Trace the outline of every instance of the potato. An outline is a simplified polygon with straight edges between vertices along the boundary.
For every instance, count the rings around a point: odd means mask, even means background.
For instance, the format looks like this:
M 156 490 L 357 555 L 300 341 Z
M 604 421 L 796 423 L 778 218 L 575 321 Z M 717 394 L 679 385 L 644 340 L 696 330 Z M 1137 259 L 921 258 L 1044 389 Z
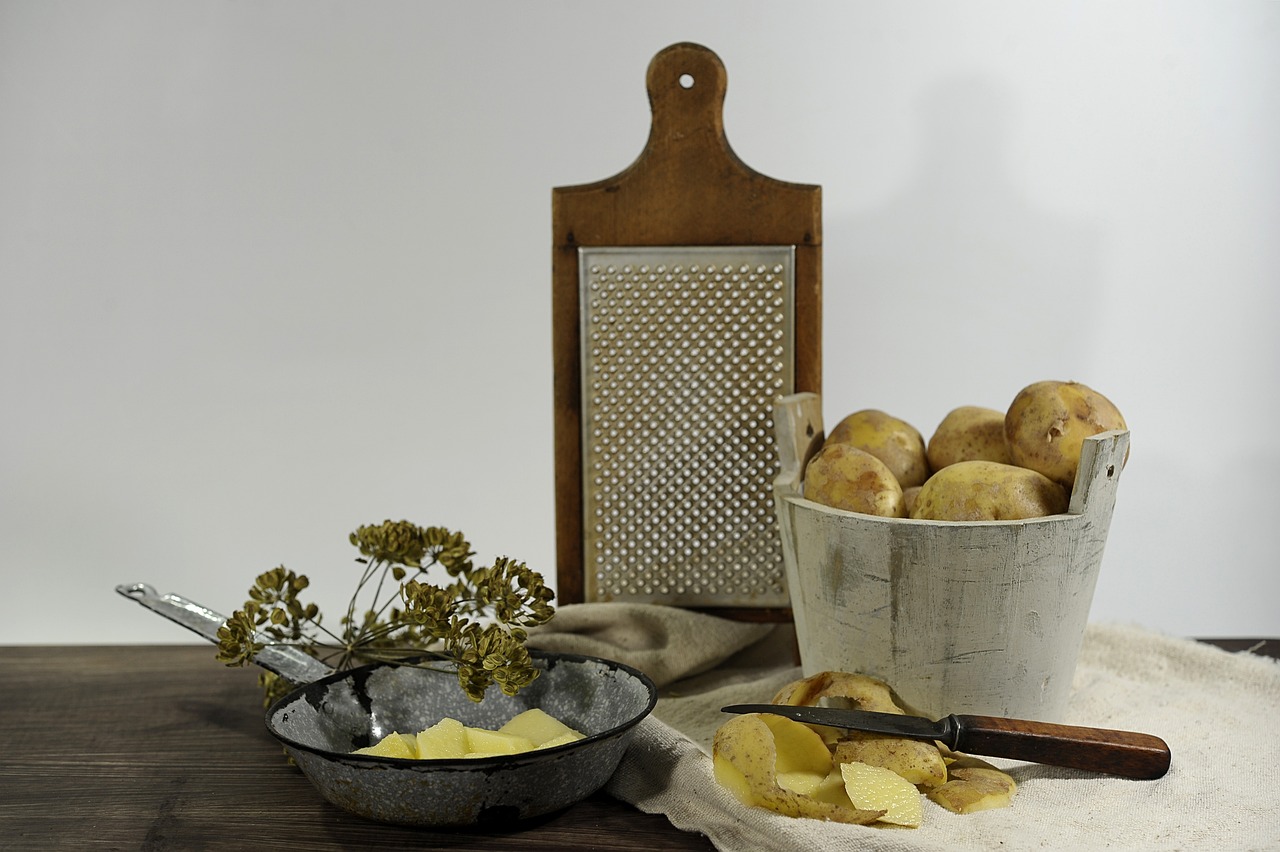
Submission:
M 868 452 L 882 461 L 893 474 L 902 489 L 923 484 L 930 474 L 925 444 L 920 432 L 906 422 L 876 409 L 867 409 L 852 413 L 839 422 L 826 437 L 824 445 L 846 444 Z
M 837 764 L 856 761 L 889 769 L 914 784 L 936 786 L 946 781 L 946 767 L 938 748 L 932 743 L 820 726 L 811 726 L 828 742 L 834 745 L 833 758 Z M 863 674 L 825 671 L 784 686 L 774 697 L 772 703 L 796 706 L 816 706 L 823 702 L 851 704 L 855 709 L 904 715 L 887 684 L 880 680 Z
M 1012 777 L 984 761 L 959 754 L 956 759 L 948 768 L 949 780 L 944 784 L 926 792 L 927 797 L 946 809 L 959 814 L 966 814 L 989 809 L 1010 806 L 1018 788 Z
M 1128 429 L 1118 408 L 1103 395 L 1080 383 L 1055 381 L 1041 381 L 1028 386 L 1018 393 L 1006 413 L 1004 428 L 1013 463 L 1038 472 L 1070 489 L 1074 484 L 1084 438 L 1107 431 Z
M 1069 492 L 1059 484 L 1032 470 L 1016 466 L 987 461 L 966 461 L 949 465 L 933 475 L 918 495 L 911 517 L 915 519 L 950 521 L 979 521 L 1027 519 L 1066 512 L 1069 501 Z
M 777 692 L 770 703 L 794 706 L 817 706 L 822 699 L 830 697 L 847 698 L 853 702 L 856 709 L 901 714 L 905 712 L 895 701 L 890 687 L 881 680 L 863 674 L 833 671 L 825 671 L 785 685 Z
M 786 816 L 815 818 L 854 824 L 869 824 L 884 815 L 884 811 L 859 809 L 817 799 L 785 788 L 778 783 L 777 770 L 778 756 L 773 733 L 760 714 L 746 714 L 729 719 L 716 730 L 713 743 L 713 768 L 715 780 L 746 805 L 764 808 Z
M 960 461 L 983 460 L 1011 464 L 1012 460 L 1005 436 L 1005 412 L 977 406 L 963 406 L 952 410 L 946 415 L 928 441 L 926 452 L 929 465 L 934 472 Z
M 939 786 L 948 780 L 947 767 L 939 750 L 933 743 L 856 731 L 850 731 L 836 742 L 832 759 L 838 764 L 856 762 L 890 770 L 913 785 L 930 788 Z
M 901 487 L 893 474 L 883 462 L 869 453 L 846 444 L 837 443 L 824 446 L 807 465 L 804 482 L 804 496 L 808 499 L 824 505 L 843 510 L 888 517 L 906 517 L 905 504 Z

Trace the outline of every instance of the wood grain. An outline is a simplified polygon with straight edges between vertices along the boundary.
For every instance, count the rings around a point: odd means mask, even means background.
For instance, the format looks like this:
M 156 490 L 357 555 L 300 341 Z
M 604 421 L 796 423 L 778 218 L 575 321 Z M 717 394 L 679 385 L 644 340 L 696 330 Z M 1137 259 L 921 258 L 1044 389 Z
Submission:
M 1081 727 L 976 715 L 956 715 L 949 718 L 958 734 L 954 744 L 955 750 L 978 755 L 993 756 L 1066 767 L 1136 779 L 1153 779 L 1163 777 L 1170 767 L 1171 755 L 1168 745 L 1160 738 L 1146 733 Z
M 0 762 L 0 848 L 17 851 L 62 849 L 193 850 L 254 848 L 282 852 L 301 850 L 464 848 L 480 850 L 713 850 L 707 837 L 677 830 L 661 815 L 645 814 L 602 793 L 557 814 L 525 824 L 461 832 L 437 832 L 396 827 L 362 820 L 324 802 L 297 770 L 288 765 L 279 746 L 265 731 L 255 669 L 226 669 L 215 663 L 209 645 L 193 646 L 13 646 L 0 648 L 0 732 L 5 750 Z M 1280 640 L 1243 638 L 1204 640 L 1225 649 L 1280 658 Z
M 757 173 L 740 160 L 729 145 L 722 120 L 728 75 L 718 56 L 703 46 L 681 42 L 656 54 L 645 75 L 652 112 L 650 137 L 635 163 L 611 178 L 552 190 L 553 259 L 552 281 L 558 602 L 571 604 L 584 600 L 583 573 L 580 316 L 578 288 L 578 249 L 584 247 L 795 245 L 794 388 L 798 391 L 821 391 L 821 187 L 781 181 Z M 788 619 L 786 609 L 773 609 L 745 617 Z M 693 84 L 686 88 L 680 81 L 686 74 Z M 737 611 L 721 609 L 720 614 L 737 615 Z
M 5 753 L 0 762 L 0 847 L 9 850 L 89 849 L 178 850 L 257 848 L 270 850 L 401 849 L 443 846 L 485 850 L 533 849 L 712 850 L 705 836 L 678 831 L 663 816 L 645 814 L 602 793 L 561 812 L 523 823 L 475 830 L 442 832 L 384 825 L 351 815 L 323 801 L 265 730 L 255 669 L 226 669 L 215 662 L 210 645 L 194 647 L 9 647 L 0 651 L 0 718 Z

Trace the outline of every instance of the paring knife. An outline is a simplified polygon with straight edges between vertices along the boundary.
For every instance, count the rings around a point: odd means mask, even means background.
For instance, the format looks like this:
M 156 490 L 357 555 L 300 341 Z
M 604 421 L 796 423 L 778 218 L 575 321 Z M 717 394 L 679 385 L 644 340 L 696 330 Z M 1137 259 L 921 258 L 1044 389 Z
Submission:
M 950 749 L 968 754 L 1006 758 L 1108 774 L 1135 779 L 1155 779 L 1165 775 L 1170 765 L 1171 753 L 1166 743 L 1160 738 L 1147 734 L 987 716 L 953 714 L 937 721 L 914 716 L 828 707 L 757 704 L 724 706 L 722 713 L 770 713 L 804 723 L 870 732 L 911 739 L 942 742 Z

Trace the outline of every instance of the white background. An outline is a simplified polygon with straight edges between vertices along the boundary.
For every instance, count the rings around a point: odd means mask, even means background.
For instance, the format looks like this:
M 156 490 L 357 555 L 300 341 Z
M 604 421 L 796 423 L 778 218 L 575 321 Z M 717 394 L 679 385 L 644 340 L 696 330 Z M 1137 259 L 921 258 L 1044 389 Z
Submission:
M 740 158 L 768 176 L 824 186 L 825 404 L 828 423 L 856 408 L 880 408 L 912 421 L 927 435 L 950 408 L 967 403 L 1004 408 L 1021 387 L 1040 378 L 1079 379 L 1108 395 L 1125 412 L 1134 437 L 1091 618 L 1198 636 L 1280 635 L 1280 570 L 1274 550 L 1280 506 L 1277 387 L 1280 383 L 1280 5 L 1272 2 L 366 2 L 0 2 L 0 643 L 189 642 L 193 637 L 113 594 L 115 584 L 142 580 L 230 612 L 257 573 L 281 563 L 311 576 L 314 600 L 336 609 L 355 582 L 347 533 L 360 524 L 401 517 L 465 530 L 482 558 L 510 553 L 554 578 L 550 189 L 615 175 L 641 152 L 649 127 L 644 71 L 657 50 L 686 39 L 714 48 L 729 69 L 726 132 Z

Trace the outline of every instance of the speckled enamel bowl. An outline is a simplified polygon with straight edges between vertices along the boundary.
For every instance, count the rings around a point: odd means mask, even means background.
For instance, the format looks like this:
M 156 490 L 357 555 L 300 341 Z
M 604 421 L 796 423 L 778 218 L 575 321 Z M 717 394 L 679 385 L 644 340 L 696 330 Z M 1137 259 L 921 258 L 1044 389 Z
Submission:
M 542 672 L 534 682 L 512 698 L 492 687 L 482 703 L 471 702 L 459 688 L 455 675 L 416 667 L 379 664 L 330 675 L 300 688 L 274 703 L 266 713 L 267 726 L 323 797 L 340 808 L 373 820 L 407 825 L 453 827 L 520 820 L 556 811 L 585 798 L 602 787 L 616 770 L 638 723 L 653 710 L 658 695 L 654 683 L 642 673 L 620 663 L 586 656 L 532 652 Z M 352 750 L 374 743 L 390 732 L 415 733 L 449 716 L 471 726 L 496 729 L 519 712 L 536 706 L 587 736 L 573 743 L 513 756 L 414 761 L 350 754 Z

